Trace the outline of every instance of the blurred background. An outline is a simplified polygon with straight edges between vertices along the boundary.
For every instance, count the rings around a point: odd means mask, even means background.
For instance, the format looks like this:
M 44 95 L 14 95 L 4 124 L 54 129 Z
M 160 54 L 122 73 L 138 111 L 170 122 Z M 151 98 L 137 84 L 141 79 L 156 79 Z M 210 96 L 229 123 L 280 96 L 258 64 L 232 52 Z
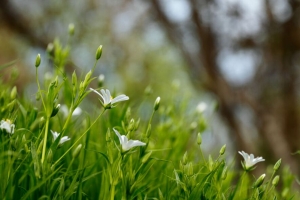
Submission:
M 162 104 L 177 100 L 169 92 L 176 89 L 178 98 L 189 98 L 189 106 L 191 110 L 210 108 L 218 105 L 209 129 L 207 138 L 203 140 L 208 148 L 213 149 L 216 144 L 222 146 L 225 142 L 235 154 L 237 149 L 263 156 L 270 163 L 274 163 L 280 158 L 289 165 L 294 173 L 299 174 L 299 157 L 291 154 L 300 148 L 300 125 L 299 121 L 300 107 L 299 81 L 300 19 L 300 2 L 295 0 L 168 0 L 151 0 L 147 1 L 129 0 L 88 0 L 84 1 L 74 0 L 63 1 L 55 0 L 44 1 L 32 0 L 2 0 L 0 6 L 0 65 L 14 61 L 14 66 L 1 71 L 1 75 L 8 83 L 12 78 L 12 74 L 18 75 L 16 84 L 19 91 L 33 100 L 36 96 L 34 64 L 37 53 L 41 53 L 42 57 L 41 74 L 49 74 L 53 69 L 47 60 L 46 47 L 57 38 L 62 44 L 71 43 L 70 62 L 66 64 L 66 71 L 71 74 L 74 69 L 85 73 L 92 68 L 97 47 L 103 44 L 103 54 L 96 71 L 96 76 L 103 74 L 105 78 L 105 84 L 109 89 L 119 91 L 126 94 L 137 103 L 144 98 L 144 91 L 152 91 L 150 107 L 157 96 L 161 96 Z M 75 25 L 75 35 L 70 39 L 68 35 L 68 26 L 71 22 Z

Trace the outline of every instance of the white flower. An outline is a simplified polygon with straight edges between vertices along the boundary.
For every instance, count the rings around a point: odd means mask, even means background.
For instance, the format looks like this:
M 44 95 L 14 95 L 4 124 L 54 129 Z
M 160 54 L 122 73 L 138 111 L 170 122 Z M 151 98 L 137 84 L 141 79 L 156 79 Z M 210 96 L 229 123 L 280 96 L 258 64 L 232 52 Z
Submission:
M 65 136 L 61 138 L 59 142 L 59 145 L 61 145 L 65 142 L 70 140 L 71 139 L 67 136 Z M 53 136 L 54 141 L 57 139 L 60 133 L 55 132 L 51 130 L 51 132 Z
M 253 166 L 259 162 L 265 161 L 266 160 L 261 157 L 254 158 L 254 155 L 252 154 L 248 154 L 243 151 L 239 151 L 238 153 L 243 156 L 244 160 L 244 162 L 242 162 L 242 164 L 243 168 L 247 171 L 254 169 L 255 166 Z
M 60 109 L 63 114 L 64 117 L 66 118 L 68 116 L 69 112 L 69 109 L 65 104 L 61 106 Z M 79 107 L 75 108 L 75 109 L 72 114 L 73 117 L 81 115 L 82 111 L 83 110 Z
M 139 146 L 144 146 L 147 144 L 145 143 L 144 143 L 138 140 L 129 140 L 128 142 L 128 138 L 124 135 L 120 135 L 120 134 L 117 130 L 113 129 L 117 136 L 118 136 L 120 143 L 122 147 L 122 151 L 125 152 L 134 147 Z
M 201 102 L 197 105 L 196 110 L 198 113 L 203 113 L 207 108 L 207 104 L 203 102 Z
M 112 98 L 112 97 L 109 90 L 107 88 L 106 90 L 102 89 L 101 88 L 100 93 L 97 91 L 91 88 L 89 89 L 91 90 L 99 95 L 102 99 L 102 104 L 105 109 L 109 109 L 113 107 L 114 104 L 119 102 L 124 101 L 129 99 L 129 97 L 123 94 L 120 95 L 114 98 Z
M 3 132 L 4 129 L 7 133 L 11 134 L 15 133 L 14 132 L 15 125 L 13 124 L 12 123 L 9 119 L 5 119 L 7 120 L 1 120 L 0 124 L 0 128 Z

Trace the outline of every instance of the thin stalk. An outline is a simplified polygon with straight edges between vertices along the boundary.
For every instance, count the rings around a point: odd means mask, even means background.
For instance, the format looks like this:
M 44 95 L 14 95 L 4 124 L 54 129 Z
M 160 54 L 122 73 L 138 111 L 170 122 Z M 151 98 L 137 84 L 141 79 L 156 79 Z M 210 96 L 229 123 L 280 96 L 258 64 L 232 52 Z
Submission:
M 69 112 L 68 116 L 62 130 L 61 134 L 63 134 L 65 131 L 72 117 L 72 113 L 74 112 L 73 103 L 74 102 L 72 102 Z
M 208 166 L 202 151 L 201 146 L 199 146 L 200 150 L 200 154 L 203 160 L 206 167 L 208 168 Z
M 38 68 L 36 68 L 36 80 L 39 92 L 42 102 L 45 112 L 46 112 L 46 108 L 43 98 L 41 91 L 41 89 L 38 78 Z
M 42 157 L 41 162 L 43 164 L 45 158 L 46 148 L 47 138 L 49 125 L 49 121 L 50 121 L 48 117 L 47 116 L 46 123 L 45 131 L 44 140 L 42 153 Z
M 93 73 L 96 67 L 98 61 L 97 58 L 92 69 L 92 73 Z

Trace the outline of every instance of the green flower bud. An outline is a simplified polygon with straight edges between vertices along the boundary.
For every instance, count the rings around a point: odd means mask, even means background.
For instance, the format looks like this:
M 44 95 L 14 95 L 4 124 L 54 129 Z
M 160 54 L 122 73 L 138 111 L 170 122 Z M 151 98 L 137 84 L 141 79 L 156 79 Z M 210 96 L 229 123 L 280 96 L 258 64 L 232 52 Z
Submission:
M 188 159 L 187 152 L 185 152 L 185 153 L 182 160 L 184 166 L 185 165 L 188 163 Z
M 279 176 L 278 174 L 277 176 L 275 176 L 272 182 L 272 185 L 275 187 L 278 185 L 280 177 Z
M 224 144 L 220 150 L 219 154 L 222 155 L 225 153 L 226 149 L 226 143 L 225 146 Z
M 142 163 L 146 163 L 149 159 L 152 154 L 152 151 L 149 152 L 145 155 L 143 157 L 141 161 Z
M 75 160 L 79 155 L 81 151 L 82 147 L 82 144 L 79 144 L 73 152 L 72 155 Z
M 75 31 L 75 27 L 73 23 L 71 23 L 71 25 L 70 23 L 68 27 L 69 33 L 72 37 L 73 36 Z
M 214 163 L 212 158 L 210 154 L 208 160 L 208 162 L 209 170 L 212 171 L 213 169 L 213 165 Z
M 54 117 L 58 112 L 60 108 L 60 104 L 57 104 L 56 107 L 53 108 L 51 115 L 51 117 Z
M 135 120 L 133 119 L 131 119 L 128 126 L 128 131 L 130 131 L 134 130 Z
M 96 60 L 99 60 L 102 54 L 102 45 L 101 45 L 97 48 L 96 55 Z
M 281 194 L 281 196 L 285 199 L 289 193 L 290 191 L 291 190 L 287 187 L 285 188 L 284 188 Z
M 264 174 L 263 174 L 255 181 L 257 182 L 255 182 L 253 187 L 256 188 L 260 187 L 264 181 L 266 175 Z
M 90 70 L 86 75 L 84 80 L 83 87 L 87 87 L 91 76 L 92 75 L 92 71 Z
M 154 111 L 158 110 L 160 103 L 160 97 L 157 97 L 157 98 L 154 105 Z
M 137 130 L 139 126 L 140 122 L 140 117 L 136 122 L 134 126 L 134 130 Z
M 153 93 L 151 86 L 148 86 L 146 87 L 144 92 L 146 96 L 148 96 Z
M 222 172 L 221 178 L 223 179 L 221 180 L 225 180 L 227 176 L 228 169 L 227 166 L 225 166 Z
M 35 65 L 36 68 L 40 66 L 41 61 L 41 57 L 39 53 L 36 58 Z
M 281 159 L 279 159 L 275 164 L 273 169 L 275 170 L 273 171 L 277 171 L 279 168 L 281 164 Z
M 45 120 L 46 121 L 44 117 L 41 117 L 39 120 L 39 126 L 41 127 L 45 124 Z
M 197 144 L 200 145 L 201 145 L 202 141 L 201 133 L 198 133 L 197 138 Z
M 12 99 L 12 100 L 16 98 L 17 94 L 17 90 L 16 86 L 14 86 L 11 92 L 10 98 Z
M 75 70 L 72 74 L 72 83 L 73 87 L 77 87 L 77 76 Z
M 193 166 L 192 162 L 189 162 L 187 165 L 187 174 L 188 176 L 192 176 L 193 174 Z

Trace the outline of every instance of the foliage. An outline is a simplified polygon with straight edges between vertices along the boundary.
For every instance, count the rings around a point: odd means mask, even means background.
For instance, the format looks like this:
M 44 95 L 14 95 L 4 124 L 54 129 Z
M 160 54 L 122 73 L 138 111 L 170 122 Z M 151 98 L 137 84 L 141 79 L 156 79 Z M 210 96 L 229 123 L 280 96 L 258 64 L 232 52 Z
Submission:
M 277 172 L 281 163 L 276 163 L 272 172 L 255 178 L 249 170 L 237 170 L 226 158 L 226 145 L 220 148 L 218 156 L 210 155 L 206 158 L 203 154 L 201 148 L 202 142 L 201 132 L 207 127 L 202 112 L 188 112 L 186 108 L 186 100 L 175 96 L 178 101 L 161 102 L 159 97 L 154 103 L 147 120 L 143 120 L 135 114 L 143 105 L 132 110 L 130 102 L 110 102 L 107 98 L 104 106 L 104 98 L 100 99 L 101 103 L 94 104 L 87 97 L 95 94 L 88 89 L 90 84 L 95 80 L 93 73 L 102 52 L 101 46 L 96 50 L 95 63 L 91 70 L 80 78 L 76 72 L 69 76 L 64 71 L 64 65 L 68 60 L 68 54 L 71 49 L 67 44 L 66 48 L 56 40 L 53 49 L 47 50 L 55 68 L 55 76 L 41 84 L 39 77 L 39 66 L 42 61 L 38 54 L 35 65 L 38 90 L 36 94 L 36 102 L 31 102 L 17 94 L 17 88 L 1 83 L 0 98 L 0 116 L 1 120 L 0 137 L 0 175 L 2 179 L 0 186 L 0 195 L 4 199 L 154 199 L 292 199 L 298 197 L 292 188 L 294 178 L 286 169 L 279 179 Z M 129 145 L 130 149 L 122 147 L 124 141 L 115 134 L 117 130 L 122 136 L 123 140 L 139 140 L 134 148 Z M 89 108 L 76 116 L 74 111 L 79 108 L 84 101 L 89 102 Z M 188 125 L 194 121 L 198 117 L 198 124 L 192 128 Z M 64 113 L 62 107 L 63 103 L 68 109 Z M 53 138 L 54 131 L 60 133 Z M 66 136 L 72 139 L 63 140 Z M 281 187 L 277 188 L 278 183 Z

